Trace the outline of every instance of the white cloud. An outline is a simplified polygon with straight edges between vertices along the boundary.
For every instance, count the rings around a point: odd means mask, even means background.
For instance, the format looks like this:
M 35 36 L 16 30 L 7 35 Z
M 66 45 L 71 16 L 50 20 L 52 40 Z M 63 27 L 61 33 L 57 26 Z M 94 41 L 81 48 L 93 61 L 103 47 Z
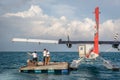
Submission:
M 75 20 L 70 20 L 66 18 L 68 17 L 64 16 L 64 15 L 59 18 L 58 18 L 51 16 L 48 15 L 43 13 L 43 11 L 39 6 L 33 5 L 27 10 L 22 12 L 12 13 L 8 13 L 3 16 L 15 16 L 23 18 L 20 23 L 18 22 L 15 24 L 21 25 L 21 24 L 23 25 L 18 28 L 20 29 L 24 29 L 24 32 L 21 32 L 21 34 L 26 34 L 26 36 L 28 36 L 32 37 L 37 36 L 38 38 L 42 37 L 51 38 L 49 39 L 54 38 L 62 38 L 67 37 L 65 36 L 69 34 L 72 39 L 81 40 L 93 40 L 94 31 L 95 21 L 89 18 L 88 18 L 83 19 L 83 21 Z M 115 31 L 120 33 L 119 30 L 120 30 L 119 25 L 120 27 L 120 20 L 108 20 L 100 24 L 100 37 L 102 40 L 111 39 L 112 39 L 113 36 L 112 35 Z M 14 24 L 10 24 L 10 26 L 14 26 Z M 30 18 L 30 19 L 28 18 L 29 16 Z M 27 23 L 27 24 L 24 23 L 28 22 Z M 21 23 L 23 22 L 24 24 Z
M 38 21 L 34 22 L 34 26 L 36 27 L 32 27 L 32 31 L 32 33 L 30 30 L 30 32 L 27 33 L 30 33 L 31 32 L 31 34 L 33 35 L 44 36 L 48 37 L 46 36 L 59 37 L 67 37 L 65 36 L 69 34 L 73 39 L 83 38 L 81 37 L 83 36 L 89 38 L 92 34 L 93 36 L 93 30 L 92 32 L 94 20 L 93 22 L 91 19 L 87 18 L 83 21 L 72 20 L 71 22 L 71 20 L 67 20 L 65 17 L 57 18 L 51 17 L 53 18 L 49 17 L 48 16 L 49 20 L 50 21 L 45 20 L 37 22 Z
M 59 19 L 64 20 L 66 20 L 66 18 L 67 17 L 63 16 Z
M 116 34 L 117 32 L 120 36 L 120 30 L 119 32 L 120 28 L 119 25 L 120 27 L 120 20 L 119 19 L 117 20 L 108 20 L 104 22 L 100 25 L 100 34 L 101 38 L 104 38 L 106 40 L 113 40 L 115 32 Z
M 4 16 L 8 17 L 13 16 L 25 18 L 28 17 L 32 17 L 40 15 L 43 15 L 41 7 L 40 9 L 39 6 L 33 5 L 32 5 L 30 9 L 27 11 L 20 12 L 14 13 L 8 13 L 4 15 Z

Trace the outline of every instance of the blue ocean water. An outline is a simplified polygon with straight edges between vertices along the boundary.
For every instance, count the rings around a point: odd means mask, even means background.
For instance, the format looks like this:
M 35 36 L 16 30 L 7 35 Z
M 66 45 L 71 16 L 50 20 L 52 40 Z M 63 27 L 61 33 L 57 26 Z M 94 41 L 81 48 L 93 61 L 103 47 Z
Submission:
M 27 54 L 27 52 L 0 52 L 0 80 L 120 80 L 120 71 L 114 71 L 106 69 L 98 60 L 97 63 L 93 64 L 84 64 L 80 66 L 79 66 L 78 70 L 74 71 L 70 71 L 70 74 L 66 75 L 61 75 L 49 74 L 51 75 L 45 74 L 41 74 L 25 73 L 20 73 L 19 71 L 19 67 L 26 65 L 26 60 L 30 57 Z M 70 63 L 73 59 L 77 59 L 78 57 L 78 53 L 76 52 L 51 52 L 51 61 L 65 61 Z M 119 67 L 120 65 L 120 52 L 103 52 L 99 54 L 101 55 L 99 56 L 101 56 L 110 61 L 118 65 Z M 42 59 L 42 53 L 40 52 L 38 52 L 40 62 Z

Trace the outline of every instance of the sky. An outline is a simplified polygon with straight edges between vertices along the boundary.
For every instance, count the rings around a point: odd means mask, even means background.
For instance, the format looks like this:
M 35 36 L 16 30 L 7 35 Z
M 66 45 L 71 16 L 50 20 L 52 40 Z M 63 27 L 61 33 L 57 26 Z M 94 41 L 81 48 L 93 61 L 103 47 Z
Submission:
M 67 40 L 67 35 L 71 36 L 70 37 L 70 40 L 93 40 L 95 21 L 94 14 L 94 10 L 97 5 L 100 9 L 100 26 L 99 35 L 100 35 L 99 39 L 102 40 L 114 40 L 114 34 L 116 33 L 120 34 L 120 9 L 119 11 L 120 5 L 120 0 L 70 0 L 0 0 L 0 51 L 32 51 L 36 50 L 37 51 L 41 51 L 45 48 L 46 48 L 51 51 L 77 51 L 77 49 L 78 45 L 72 45 L 74 46 L 70 49 L 65 46 L 67 45 L 50 44 L 46 44 L 28 43 L 24 43 L 12 42 L 12 38 L 25 38 L 38 39 L 42 39 L 59 40 L 57 39 Z M 100 47 L 101 50 L 105 50 L 111 47 L 111 46 L 108 47 L 105 45 L 101 46 Z

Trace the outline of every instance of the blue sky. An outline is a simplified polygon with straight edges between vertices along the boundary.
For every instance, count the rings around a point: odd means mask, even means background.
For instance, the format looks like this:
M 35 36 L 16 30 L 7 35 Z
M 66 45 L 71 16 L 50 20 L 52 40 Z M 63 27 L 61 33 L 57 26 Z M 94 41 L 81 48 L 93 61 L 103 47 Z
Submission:
M 118 0 L 73 0 L 24 0 L 0 0 L 0 51 L 31 51 L 35 50 L 40 51 L 46 48 L 52 51 L 77 51 L 77 46 L 75 45 L 70 49 L 68 49 L 65 45 L 47 44 L 40 44 L 40 45 L 36 43 L 12 43 L 11 40 L 16 37 L 19 38 L 25 38 L 44 39 L 53 39 L 57 40 L 61 38 L 65 41 L 67 39 L 66 35 L 70 35 L 71 40 L 93 40 L 94 28 L 95 23 L 94 18 L 94 14 L 93 14 L 95 6 L 99 6 L 101 14 L 100 15 L 100 40 L 113 40 L 114 34 L 116 33 L 120 34 L 120 14 L 120 9 L 119 11 L 120 5 L 120 1 Z M 104 50 L 104 47 L 102 45 L 101 50 Z

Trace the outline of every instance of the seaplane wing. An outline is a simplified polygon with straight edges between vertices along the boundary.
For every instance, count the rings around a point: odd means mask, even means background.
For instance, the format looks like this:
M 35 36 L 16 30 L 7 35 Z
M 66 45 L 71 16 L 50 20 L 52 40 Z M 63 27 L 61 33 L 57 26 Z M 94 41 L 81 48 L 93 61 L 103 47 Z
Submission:
M 50 40 L 38 39 L 34 39 L 20 38 L 13 38 L 12 41 L 15 42 L 26 42 L 39 43 L 51 43 L 55 44 L 53 43 L 58 44 L 94 44 L 94 41 L 63 41 L 62 39 L 56 40 Z M 99 44 L 120 44 L 120 41 L 99 41 Z
M 58 43 L 61 44 L 68 44 L 66 43 L 75 44 L 94 44 L 94 41 L 64 41 L 60 39 Z M 99 44 L 120 44 L 120 41 L 99 41 Z
M 64 41 L 61 39 L 59 39 L 58 44 L 65 44 L 69 47 L 67 48 L 71 48 L 72 46 L 72 44 L 94 44 L 94 41 Z M 112 45 L 112 47 L 117 48 L 119 46 L 120 42 L 120 41 L 98 41 L 98 44 L 101 45 Z
M 32 39 L 20 38 L 13 38 L 12 41 L 15 42 L 27 42 L 40 43 L 53 43 L 58 44 L 58 41 L 56 40 L 49 40 L 37 39 Z

